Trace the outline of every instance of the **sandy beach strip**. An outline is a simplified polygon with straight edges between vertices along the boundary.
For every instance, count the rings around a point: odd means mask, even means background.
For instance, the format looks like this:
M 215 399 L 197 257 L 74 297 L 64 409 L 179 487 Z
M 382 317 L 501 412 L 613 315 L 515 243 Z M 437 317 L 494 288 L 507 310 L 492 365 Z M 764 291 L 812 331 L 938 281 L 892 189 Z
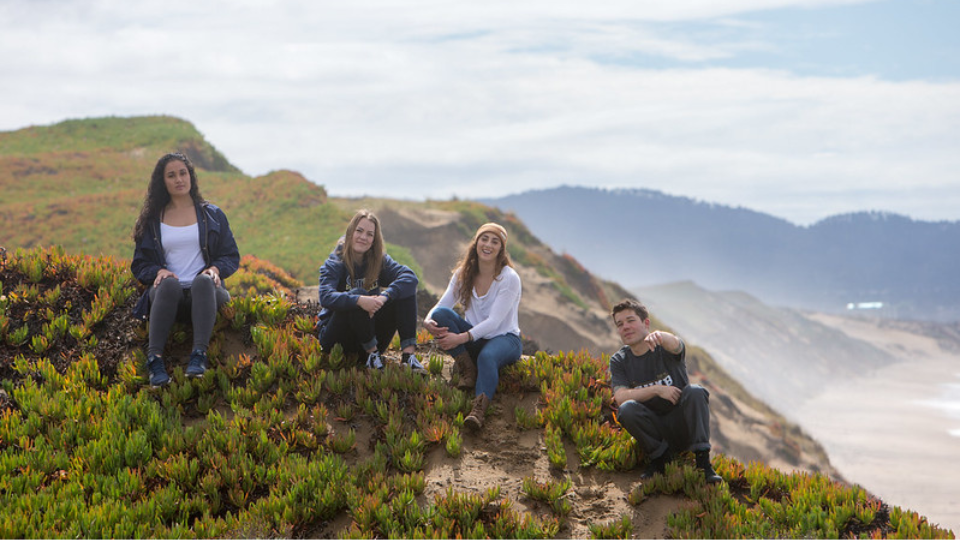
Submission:
M 910 333 L 877 328 L 870 332 L 869 325 L 856 321 L 833 320 L 829 323 L 860 338 L 870 338 L 873 343 L 892 347 L 904 361 L 881 369 L 871 375 L 834 386 L 796 410 L 798 422 L 825 447 L 833 464 L 848 481 L 859 484 L 890 504 L 917 511 L 933 522 L 956 533 L 960 530 L 960 438 L 951 435 L 951 431 L 960 428 L 960 421 L 932 403 L 943 398 L 948 384 L 955 383 L 960 356 L 942 351 L 932 339 Z

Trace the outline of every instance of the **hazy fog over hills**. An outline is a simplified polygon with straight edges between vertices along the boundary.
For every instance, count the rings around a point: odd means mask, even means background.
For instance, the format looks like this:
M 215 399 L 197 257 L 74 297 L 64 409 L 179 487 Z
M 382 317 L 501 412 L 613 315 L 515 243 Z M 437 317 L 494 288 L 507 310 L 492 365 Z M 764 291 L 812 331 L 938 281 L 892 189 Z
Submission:
M 650 308 L 651 312 L 688 340 L 708 350 L 717 361 L 752 393 L 789 416 L 803 403 L 812 399 L 831 386 L 848 384 L 850 380 L 862 377 L 897 360 L 887 352 L 858 339 L 850 338 L 838 330 L 811 320 L 794 310 L 771 307 L 742 292 L 709 292 L 689 281 L 643 288 L 632 291 Z
M 482 201 L 516 213 L 536 235 L 559 251 L 570 253 L 593 272 L 631 288 L 690 280 L 710 290 L 736 289 L 749 292 L 767 303 L 830 312 L 844 312 L 849 304 L 882 302 L 884 307 L 878 313 L 891 317 L 950 321 L 960 319 L 960 222 L 924 222 L 889 213 L 866 212 L 830 217 L 807 227 L 747 209 L 706 203 L 649 190 L 609 190 L 567 186 Z

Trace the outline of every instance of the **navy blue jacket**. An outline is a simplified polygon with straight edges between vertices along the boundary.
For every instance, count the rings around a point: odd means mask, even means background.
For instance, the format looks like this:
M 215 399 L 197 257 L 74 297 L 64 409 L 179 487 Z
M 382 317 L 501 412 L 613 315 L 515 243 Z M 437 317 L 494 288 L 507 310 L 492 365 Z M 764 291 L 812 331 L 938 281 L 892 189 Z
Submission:
M 378 295 L 384 293 L 388 296 L 388 300 L 411 297 L 417 293 L 418 279 L 415 273 L 408 267 L 397 262 L 385 253 L 383 259 L 378 280 L 370 290 L 364 288 L 363 279 L 367 267 L 364 263 L 355 269 L 356 283 L 349 283 L 349 274 L 341 257 L 342 249 L 342 238 L 341 241 L 327 259 L 320 270 L 319 285 L 319 301 L 322 309 L 319 315 L 319 326 L 324 325 L 325 321 L 331 317 L 334 311 L 353 309 L 357 308 L 357 301 L 361 295 Z
M 206 267 L 214 266 L 218 268 L 221 280 L 225 280 L 238 270 L 240 262 L 240 257 L 237 245 L 225 214 L 220 208 L 209 202 L 204 202 L 196 206 L 201 251 Z M 148 287 L 134 308 L 134 316 L 141 319 L 146 319 L 149 313 L 149 291 L 160 269 L 167 267 L 161 241 L 160 220 L 156 219 L 147 226 L 142 238 L 137 242 L 133 259 L 131 263 L 131 269 L 136 279 Z

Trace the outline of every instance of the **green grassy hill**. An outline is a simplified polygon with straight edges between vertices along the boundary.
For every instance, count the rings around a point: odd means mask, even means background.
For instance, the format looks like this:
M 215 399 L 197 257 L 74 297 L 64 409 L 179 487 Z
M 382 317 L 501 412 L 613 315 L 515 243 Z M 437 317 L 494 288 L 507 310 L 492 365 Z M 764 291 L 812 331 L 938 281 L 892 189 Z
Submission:
M 505 372 L 486 439 L 459 432 L 470 398 L 446 384 L 447 362 L 423 336 L 420 349 L 430 360 L 433 376 L 424 380 L 391 368 L 379 375 L 358 371 L 337 354 L 321 354 L 310 332 L 314 314 L 282 293 L 315 280 L 318 268 L 358 205 L 411 206 L 414 213 L 445 212 L 457 216 L 441 238 L 451 244 L 467 240 L 480 222 L 502 221 L 511 232 L 510 255 L 544 286 L 525 288 L 524 298 L 546 293 L 576 327 L 609 327 L 601 314 L 625 290 L 590 276 L 573 258 L 555 255 L 515 218 L 480 204 L 461 201 L 417 203 L 328 199 L 323 188 L 288 170 L 253 178 L 236 170 L 190 123 L 170 117 L 77 120 L 0 134 L 0 246 L 9 249 L 0 263 L 0 526 L 0 537 L 51 536 L 524 536 L 729 536 L 942 535 L 919 515 L 886 506 L 856 487 L 843 486 L 820 475 L 783 475 L 774 470 L 720 456 L 717 467 L 728 481 L 719 491 L 701 486 L 684 460 L 662 482 L 636 488 L 637 448 L 611 421 L 604 358 L 581 353 L 538 354 Z M 144 328 L 127 315 L 138 290 L 128 270 L 132 229 L 156 158 L 172 150 L 184 151 L 196 162 L 203 196 L 226 209 L 245 258 L 240 272 L 227 282 L 236 297 L 221 315 L 211 348 L 212 373 L 200 382 L 185 380 L 178 365 L 172 386 L 156 394 L 143 389 Z M 725 374 L 704 351 L 690 347 L 690 368 L 737 398 L 736 404 L 717 389 L 716 409 L 735 418 L 745 404 L 772 419 L 759 430 L 789 453 L 805 453 L 804 440 Z M 416 239 L 425 229 L 416 228 L 387 249 L 422 275 L 449 272 L 448 268 L 419 269 Z M 670 508 L 652 530 L 640 528 L 644 516 L 665 504 Z M 174 331 L 171 358 L 185 354 L 187 330 Z M 503 492 L 488 485 L 493 469 L 506 475 Z
M 277 264 L 303 283 L 314 284 L 321 264 L 344 229 L 357 205 L 330 204 L 324 189 L 292 171 L 276 171 L 260 177 L 248 177 L 232 165 L 188 122 L 173 117 L 158 117 L 85 119 L 0 133 L 0 243 L 9 248 L 58 244 L 69 252 L 129 258 L 134 250 L 131 235 L 156 160 L 166 152 L 183 151 L 195 163 L 203 196 L 226 210 L 241 250 Z M 506 222 L 519 234 L 510 251 L 520 263 L 538 264 L 539 260 L 531 256 L 527 246 L 542 246 L 515 218 L 496 213 L 499 220 Z M 455 208 L 463 213 L 462 234 L 468 238 L 490 209 L 479 204 L 450 202 L 431 203 L 437 207 Z M 571 301 L 584 303 L 565 283 L 565 278 L 541 264 L 540 272 L 553 272 L 558 287 Z M 387 250 L 400 261 L 416 269 L 418 265 L 406 249 L 391 243 Z
M 197 166 L 201 192 L 207 199 L 227 209 L 233 230 L 245 253 L 255 253 L 288 269 L 298 280 L 314 280 L 320 263 L 345 226 L 349 216 L 327 203 L 325 190 L 294 173 L 281 171 L 254 179 L 241 173 L 213 148 L 190 123 L 169 116 L 128 119 L 117 118 L 73 120 L 50 126 L 0 133 L 0 188 L 4 195 L 0 205 L 0 245 L 19 247 L 57 244 L 72 252 L 128 258 L 133 255 L 132 228 L 140 209 L 156 159 L 170 151 L 183 151 Z
M 785 474 L 756 463 L 745 465 L 721 454 L 713 460 L 725 483 L 707 486 L 687 456 L 673 462 L 663 476 L 639 486 L 633 479 L 641 454 L 633 439 L 614 423 L 604 359 L 578 354 L 538 354 L 504 370 L 486 431 L 479 438 L 461 430 L 471 398 L 447 382 L 445 360 L 431 353 L 423 335 L 419 344 L 430 368 L 428 377 L 391 365 L 384 371 L 365 371 L 337 351 L 322 353 L 311 333 L 313 318 L 281 296 L 238 293 L 220 315 L 210 351 L 211 369 L 203 379 L 184 379 L 182 358 L 189 349 L 185 328 L 175 329 L 168 357 L 174 376 L 169 388 L 148 391 L 142 369 L 145 328 L 128 316 L 137 289 L 123 261 L 65 254 L 61 249 L 7 252 L 0 265 L 0 537 L 421 537 L 425 538 L 676 537 L 953 537 L 915 513 L 883 504 L 857 486 L 846 486 L 819 474 Z M 510 469 L 489 456 L 496 451 L 508 453 L 504 461 L 526 463 L 520 479 L 485 488 L 478 479 Z M 290 281 L 278 269 L 248 260 L 241 273 Z M 602 507 L 620 504 L 619 518 L 606 519 Z M 643 524 L 644 519 L 666 507 L 662 522 Z M 479 462 L 473 481 L 464 479 Z
M 168 151 L 183 151 L 195 162 L 202 195 L 226 210 L 242 254 L 251 254 L 280 266 L 305 285 L 316 285 L 318 271 L 356 209 L 368 202 L 383 207 L 384 201 L 329 200 L 324 188 L 291 171 L 276 171 L 260 177 L 250 177 L 237 170 L 188 122 L 172 117 L 74 119 L 53 125 L 0 133 L 0 244 L 8 248 L 58 245 L 70 253 L 129 258 L 133 255 L 132 231 L 156 160 Z M 477 225 L 492 219 L 506 224 L 512 235 L 509 247 L 514 260 L 546 277 L 564 301 L 585 309 L 589 303 L 602 310 L 608 307 L 606 290 L 611 289 L 568 258 L 556 257 L 514 217 L 475 203 L 455 201 L 419 203 L 403 203 L 458 212 L 461 217 L 454 235 L 436 248 L 446 249 L 470 238 Z M 388 233 L 388 253 L 423 276 L 419 262 L 402 243 L 392 242 Z

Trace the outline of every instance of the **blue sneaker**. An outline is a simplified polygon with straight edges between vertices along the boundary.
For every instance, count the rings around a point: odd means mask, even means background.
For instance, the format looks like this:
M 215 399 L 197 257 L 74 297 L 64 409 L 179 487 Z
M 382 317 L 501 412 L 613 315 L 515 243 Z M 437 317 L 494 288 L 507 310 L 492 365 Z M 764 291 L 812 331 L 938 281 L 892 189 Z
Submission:
M 379 370 L 384 368 L 383 362 L 379 352 L 375 350 L 372 352 L 368 353 L 368 355 L 366 363 L 366 367 L 370 369 L 377 369 Z
M 203 377 L 207 368 L 207 356 L 205 352 L 200 350 L 194 350 L 191 355 L 190 360 L 186 369 L 185 374 L 187 377 L 196 378 Z
M 170 379 L 166 371 L 163 359 L 160 356 L 152 355 L 148 357 L 146 366 L 149 373 L 149 382 L 152 387 L 159 387 L 167 385 Z

